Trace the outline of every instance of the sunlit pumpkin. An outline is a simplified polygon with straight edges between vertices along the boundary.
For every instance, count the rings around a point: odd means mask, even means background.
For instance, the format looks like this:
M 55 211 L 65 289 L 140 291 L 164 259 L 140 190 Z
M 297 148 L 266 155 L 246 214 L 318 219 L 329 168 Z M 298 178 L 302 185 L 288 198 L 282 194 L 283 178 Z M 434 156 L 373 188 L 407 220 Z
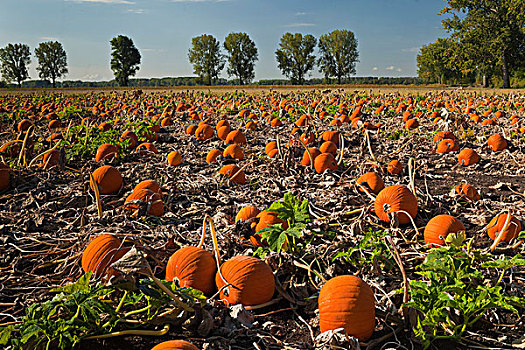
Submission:
M 210 296 L 215 290 L 215 283 L 214 278 L 217 270 L 215 260 L 211 253 L 201 248 L 192 246 L 188 246 L 178 250 L 169 258 L 166 269 L 166 280 L 171 281 L 175 280 L 179 287 L 189 287 L 197 289 Z
M 170 152 L 167 157 L 167 161 L 170 166 L 176 166 L 182 164 L 183 158 L 182 160 L 182 156 L 177 150 L 173 150 L 175 151 Z
M 141 143 L 141 144 L 137 146 L 136 150 L 140 155 L 157 154 L 158 152 L 157 148 L 155 147 L 153 143 L 145 142 L 146 143 Z
M 239 130 L 232 130 L 234 131 L 230 131 L 230 132 L 226 138 L 225 142 L 229 144 L 233 143 L 237 144 L 242 145 L 246 144 L 247 142 L 245 135 Z
M 220 150 L 216 149 L 213 149 L 209 151 L 206 157 L 206 162 L 209 163 L 215 163 L 217 160 L 218 156 L 222 155 L 222 153 Z
M 385 188 L 377 195 L 374 206 L 375 212 L 381 221 L 390 222 L 389 213 L 393 213 L 402 210 L 408 213 L 413 218 L 415 218 L 417 214 L 418 208 L 417 200 L 413 193 L 404 185 L 394 185 Z M 397 213 L 399 224 L 406 224 L 410 222 L 410 218 L 404 213 Z
M 444 215 L 438 215 L 432 218 L 427 224 L 424 231 L 424 240 L 427 245 L 435 247 L 444 245 L 446 237 L 451 233 L 456 233 L 460 231 L 465 231 L 465 228 L 461 221 L 450 215 Z
M 403 166 L 400 161 L 397 160 L 393 160 L 388 164 L 387 168 L 387 172 L 392 175 L 396 175 L 400 174 L 403 170 Z
M 468 198 L 470 200 L 475 201 L 480 200 L 480 196 L 476 188 L 468 184 L 464 183 L 456 186 L 455 189 L 456 194 L 460 195 L 460 196 Z
M 458 156 L 458 160 L 460 165 L 469 166 L 478 163 L 480 159 L 478 154 L 474 150 L 467 148 L 461 151 Z
M 166 341 L 156 345 L 150 350 L 200 350 L 196 346 L 189 342 L 182 340 L 169 340 L 171 341 Z
M 112 194 L 118 192 L 122 186 L 123 180 L 121 173 L 117 169 L 113 167 L 108 165 L 104 165 L 96 169 L 92 174 L 94 181 L 98 186 L 100 194 Z M 90 186 L 93 191 L 93 183 L 90 182 Z
M 197 140 L 201 141 L 205 141 L 212 138 L 214 134 L 213 128 L 209 125 L 207 124 L 202 124 L 197 127 L 197 128 L 195 132 L 195 136 Z
M 493 240 L 498 236 L 500 232 L 503 228 L 509 214 L 504 213 L 496 216 L 490 221 L 487 227 L 487 232 L 490 238 Z M 521 222 L 515 217 L 511 215 L 508 226 L 503 232 L 502 241 L 507 242 L 511 241 L 514 237 L 515 239 L 521 231 Z
M 112 275 L 116 273 L 107 270 L 109 265 L 118 260 L 130 249 L 122 246 L 122 242 L 115 236 L 111 234 L 101 234 L 90 241 L 90 242 L 85 249 L 82 255 L 81 264 L 84 272 L 92 271 L 96 277 L 99 277 L 107 274 Z
M 356 183 L 362 186 L 367 190 L 372 193 L 377 194 L 382 190 L 385 188 L 384 183 L 382 179 L 377 173 L 373 172 L 367 172 L 359 177 L 356 181 Z M 358 188 L 359 192 L 364 190 L 359 187 Z
M 100 145 L 97 150 L 95 160 L 98 162 L 104 160 L 109 160 L 117 156 L 118 155 L 118 151 L 117 146 L 105 143 L 101 145 Z
M 162 191 L 160 185 L 154 180 L 144 180 L 135 186 L 133 190 L 134 192 L 143 189 L 148 189 L 159 194 L 162 198 Z
M 237 184 L 244 185 L 245 183 L 245 174 L 243 170 L 239 172 L 240 168 L 234 164 L 230 164 L 223 166 L 219 171 L 219 173 L 229 178 L 230 181 Z
M 335 156 L 337 153 L 337 145 L 331 141 L 324 141 L 326 142 L 322 143 L 318 150 L 322 153 L 331 153 Z
M 438 144 L 436 151 L 437 153 L 444 154 L 451 152 L 457 151 L 459 150 L 459 146 L 454 140 L 450 139 L 442 139 Z
M 163 215 L 164 211 L 164 206 L 160 195 L 154 191 L 144 188 L 134 191 L 125 199 L 124 208 L 130 211 L 135 212 L 144 206 L 147 210 L 147 214 L 159 217 Z
M 323 173 L 328 170 L 335 171 L 337 170 L 337 163 L 335 158 L 333 154 L 331 153 L 322 153 L 314 158 L 314 167 L 317 173 Z
M 497 152 L 502 151 L 507 148 L 507 141 L 502 135 L 498 134 L 493 134 L 495 135 L 490 136 L 487 142 L 488 146 L 493 150 L 491 151 Z
M 257 216 L 260 212 L 260 211 L 257 207 L 253 206 L 246 206 L 242 208 L 241 208 L 237 214 L 235 220 L 236 222 L 241 220 L 244 221 L 257 217 Z
M 229 157 L 233 159 L 241 160 L 244 159 L 244 153 L 242 149 L 239 145 L 235 144 L 230 144 L 232 145 L 227 146 L 224 151 L 223 154 L 224 157 Z

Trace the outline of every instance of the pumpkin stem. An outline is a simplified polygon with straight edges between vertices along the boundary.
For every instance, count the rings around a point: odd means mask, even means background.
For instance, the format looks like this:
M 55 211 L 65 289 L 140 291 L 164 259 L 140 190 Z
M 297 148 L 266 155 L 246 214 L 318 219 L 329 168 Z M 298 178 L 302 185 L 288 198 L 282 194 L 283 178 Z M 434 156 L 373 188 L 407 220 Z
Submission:
M 90 175 L 90 181 L 93 187 L 95 193 L 95 197 L 97 208 L 97 210 L 99 218 L 102 218 L 103 214 L 103 212 L 100 195 L 99 187 L 95 180 L 94 179 L 92 174 L 90 172 L 89 177 Z
M 219 265 L 221 264 L 221 260 L 216 233 L 214 223 L 211 217 L 207 214 L 206 213 L 204 220 L 204 225 L 203 232 L 205 231 L 206 223 L 206 219 L 209 223 L 213 241 L 213 244 L 216 256 L 217 264 Z
M 343 160 L 344 148 L 345 150 L 345 144 L 344 140 L 345 140 L 342 134 L 342 133 L 339 135 L 341 147 L 339 159 L 337 162 L 338 167 L 342 162 Z
M 201 237 L 200 241 L 197 247 L 200 248 L 203 246 L 206 235 L 206 226 L 207 216 L 205 216 L 203 221 L 203 225 Z
M 490 248 L 491 253 L 492 252 L 502 240 L 504 231 L 508 228 L 510 224 L 511 218 L 510 212 L 506 211 L 502 213 L 501 212 L 498 216 L 498 220 L 499 218 L 499 216 L 506 212 L 507 214 L 505 222 L 502 228 L 498 234 L 495 238 L 493 243 Z M 497 218 L 496 220 L 496 225 L 497 223 Z
M 262 304 L 248 306 L 244 306 L 244 309 L 250 311 L 250 310 L 254 310 L 266 307 L 277 303 L 281 300 L 280 296 L 279 298 L 274 299 Z
M 31 160 L 31 161 L 28 166 L 29 169 L 38 159 L 46 154 L 51 152 L 57 148 L 61 144 L 61 140 L 59 140 L 55 145 L 55 146 L 50 149 L 43 152 L 39 154 Z M 45 170 L 47 167 L 47 163 L 44 167 Z
M 166 324 L 162 329 L 158 331 L 146 330 L 129 330 L 119 331 L 111 333 L 101 335 L 89 336 L 82 339 L 87 340 L 102 339 L 120 336 L 127 335 L 131 335 L 162 336 L 167 334 L 170 328 L 169 324 Z
M 415 159 L 411 157 L 408 163 L 409 171 L 410 187 L 412 191 L 412 192 L 416 198 L 416 202 L 417 200 L 417 196 L 415 186 L 415 177 L 416 167 L 416 163 Z
M 371 147 L 371 143 L 370 139 L 369 132 L 366 128 L 365 130 L 365 138 L 367 142 L 367 146 L 370 154 L 372 158 L 376 163 L 377 161 Z
M 391 254 L 398 265 L 402 274 L 403 280 L 403 304 L 408 303 L 410 299 L 409 294 L 409 290 L 410 286 L 408 280 L 402 261 L 401 257 L 397 248 L 391 236 L 387 235 L 384 239 L 389 242 L 394 254 Z M 402 307 L 402 311 L 406 324 L 408 321 L 408 308 L 405 306 Z M 386 246 L 389 247 L 388 243 Z
M 27 141 L 30 135 L 34 128 L 34 125 L 31 125 L 26 132 L 19 155 L 18 161 L 17 163 L 19 166 L 22 159 L 23 157 L 25 161 L 25 150 L 27 145 Z
M 364 191 L 366 195 L 373 201 L 375 201 L 376 198 L 369 192 L 367 188 L 360 183 L 357 183 L 356 181 L 356 186 L 357 186 Z M 384 205 L 385 211 L 388 211 L 389 207 L 387 210 L 385 207 L 386 206 L 390 207 L 389 206 L 386 202 Z M 364 181 L 363 183 L 365 183 Z
M 396 214 L 401 213 L 405 214 L 410 220 L 416 232 L 416 236 L 419 236 L 419 231 L 413 220 L 412 216 L 407 212 L 403 210 L 400 209 L 400 210 L 394 212 L 392 212 Z

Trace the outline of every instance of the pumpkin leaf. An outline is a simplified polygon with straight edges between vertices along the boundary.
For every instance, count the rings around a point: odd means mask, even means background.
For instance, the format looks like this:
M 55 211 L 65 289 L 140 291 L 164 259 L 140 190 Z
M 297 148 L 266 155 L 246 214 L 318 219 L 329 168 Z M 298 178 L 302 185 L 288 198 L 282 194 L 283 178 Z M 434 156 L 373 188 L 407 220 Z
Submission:
M 81 291 L 89 292 L 91 289 L 89 283 L 92 275 L 92 271 L 89 271 L 79 278 L 75 283 L 64 286 L 57 287 L 50 290 L 50 292 L 62 292 L 66 294 L 72 294 L 76 292 Z

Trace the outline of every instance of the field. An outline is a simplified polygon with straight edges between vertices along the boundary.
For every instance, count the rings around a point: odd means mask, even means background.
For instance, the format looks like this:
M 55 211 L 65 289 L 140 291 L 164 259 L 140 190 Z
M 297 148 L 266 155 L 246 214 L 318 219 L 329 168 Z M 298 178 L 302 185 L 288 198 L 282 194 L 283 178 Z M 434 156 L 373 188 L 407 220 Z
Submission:
M 428 348 L 524 348 L 525 261 L 522 257 L 525 235 L 525 94 L 517 90 L 484 90 L 437 87 L 315 86 L 311 87 L 218 87 L 198 89 L 0 90 L 0 161 L 10 169 L 0 167 L 0 343 L 14 348 L 149 349 L 165 340 L 186 339 L 201 349 Z M 212 264 L 206 267 L 182 261 L 175 268 L 167 262 L 189 246 L 205 248 Z M 329 294 L 338 276 L 356 276 L 357 291 L 346 285 Z M 249 205 L 257 208 L 237 222 L 238 211 Z M 86 247 L 97 237 L 107 237 L 106 245 Z M 243 267 L 239 255 L 259 267 Z M 152 180 L 143 191 L 134 187 L 145 180 Z M 167 273 L 176 279 L 165 282 Z M 212 286 L 202 292 L 205 281 Z

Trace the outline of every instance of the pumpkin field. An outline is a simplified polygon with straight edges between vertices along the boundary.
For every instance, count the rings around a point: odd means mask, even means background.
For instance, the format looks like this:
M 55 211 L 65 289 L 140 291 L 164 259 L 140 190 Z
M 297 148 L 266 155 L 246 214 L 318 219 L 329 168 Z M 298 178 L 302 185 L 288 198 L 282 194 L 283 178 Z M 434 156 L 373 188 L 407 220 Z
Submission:
M 524 92 L 435 89 L 399 92 L 367 89 L 264 89 L 256 90 L 144 90 L 28 91 L 0 94 L 0 348 L 15 349 L 453 349 L 525 348 L 525 98 Z

